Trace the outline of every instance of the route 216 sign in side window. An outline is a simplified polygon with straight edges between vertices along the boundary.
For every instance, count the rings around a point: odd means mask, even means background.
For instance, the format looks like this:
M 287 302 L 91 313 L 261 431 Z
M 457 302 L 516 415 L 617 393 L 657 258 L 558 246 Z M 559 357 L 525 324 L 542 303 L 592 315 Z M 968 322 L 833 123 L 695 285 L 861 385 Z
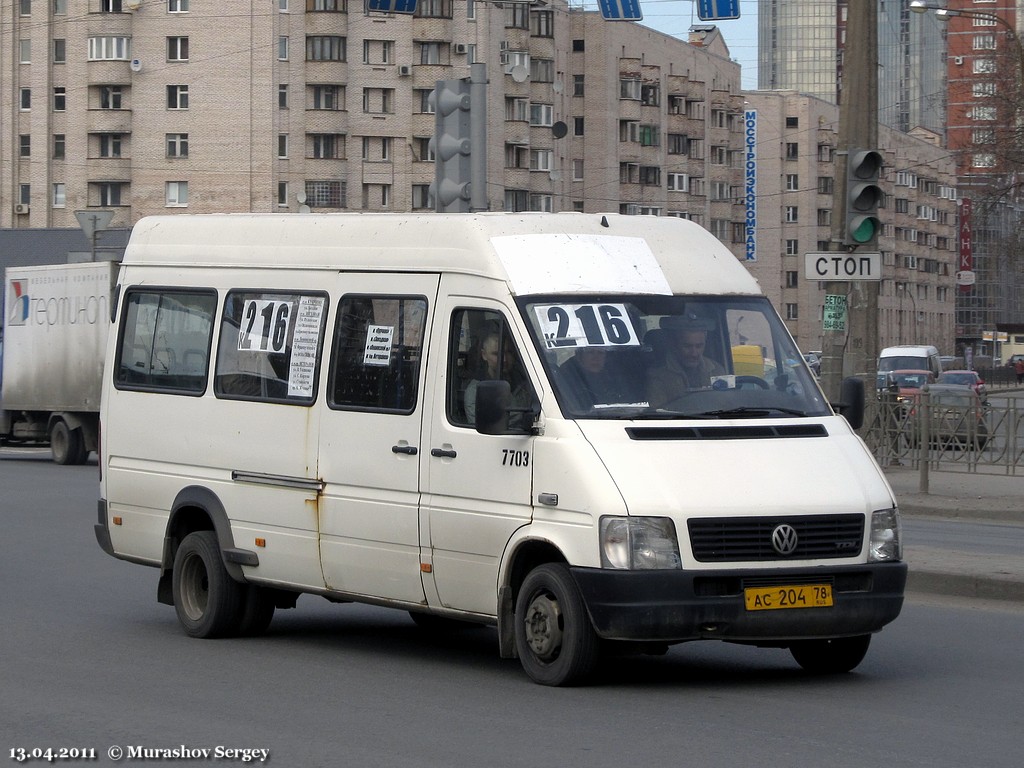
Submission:
M 539 305 L 534 307 L 544 345 L 548 349 L 591 347 L 611 347 L 638 346 L 640 341 L 624 303 L 587 303 L 582 304 L 555 304 Z

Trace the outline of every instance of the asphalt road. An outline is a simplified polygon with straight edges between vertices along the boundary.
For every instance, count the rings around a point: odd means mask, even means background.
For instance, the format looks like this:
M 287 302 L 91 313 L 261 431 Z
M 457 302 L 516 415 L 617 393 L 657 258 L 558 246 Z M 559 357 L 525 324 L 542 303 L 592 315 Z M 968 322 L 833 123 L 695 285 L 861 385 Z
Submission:
M 1018 768 L 1019 734 L 1024 726 L 1024 667 L 1019 660 L 1024 611 L 915 600 L 875 639 L 866 659 L 853 674 L 819 679 L 801 672 L 786 651 L 701 643 L 675 647 L 664 657 L 631 657 L 608 664 L 594 686 L 554 690 L 531 684 L 516 662 L 498 659 L 493 629 L 478 629 L 447 636 L 427 635 L 403 613 L 303 596 L 293 611 L 279 612 L 266 637 L 204 642 L 183 636 L 172 608 L 155 603 L 156 570 L 113 560 L 94 543 L 96 466 L 62 467 L 0 451 L 0 571 L 3 651 L 0 678 L 0 747 L 4 756 L 16 748 L 77 747 L 97 750 L 95 763 L 110 764 L 107 749 L 267 749 L 272 766 L 502 767 L 555 763 L 561 767 L 722 766 L 861 768 L 865 766 Z M 178 765 L 241 764 L 241 752 L 232 758 L 173 761 Z M 122 758 L 121 766 L 169 761 Z

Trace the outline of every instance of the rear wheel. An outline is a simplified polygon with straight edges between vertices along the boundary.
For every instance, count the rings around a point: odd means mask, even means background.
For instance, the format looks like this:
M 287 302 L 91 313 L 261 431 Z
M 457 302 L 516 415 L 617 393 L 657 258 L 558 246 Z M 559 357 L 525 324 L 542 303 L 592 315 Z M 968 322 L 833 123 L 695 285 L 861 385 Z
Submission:
M 850 672 L 863 660 L 870 644 L 871 635 L 862 635 L 853 637 L 824 640 L 810 640 L 797 642 L 790 646 L 791 653 L 799 665 L 808 672 L 819 674 L 836 674 Z
M 229 576 L 223 564 L 216 536 L 212 531 L 196 531 L 186 536 L 176 552 L 172 582 L 173 600 L 180 623 L 189 636 L 201 638 L 223 637 L 237 632 L 243 612 L 244 588 Z
M 52 457 L 54 462 L 61 465 L 70 465 L 81 464 L 85 459 L 87 454 L 82 436 L 81 430 L 72 430 L 64 420 L 57 420 L 52 427 L 50 435 L 50 442 Z
M 515 643 L 517 652 L 524 670 L 535 682 L 550 686 L 568 685 L 580 682 L 589 676 L 596 666 L 599 656 L 600 646 L 578 589 L 567 567 L 560 563 L 548 563 L 535 568 L 524 580 L 516 602 L 515 619 Z

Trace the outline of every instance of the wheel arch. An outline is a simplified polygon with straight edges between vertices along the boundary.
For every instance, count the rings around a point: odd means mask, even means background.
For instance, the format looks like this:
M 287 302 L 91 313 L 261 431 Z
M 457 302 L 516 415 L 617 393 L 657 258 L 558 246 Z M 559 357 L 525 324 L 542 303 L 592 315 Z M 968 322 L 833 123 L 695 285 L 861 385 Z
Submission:
M 527 538 L 514 543 L 507 557 L 502 579 L 499 585 L 497 611 L 499 643 L 499 653 L 502 658 L 516 658 L 514 635 L 514 617 L 516 600 L 523 582 L 528 574 L 535 568 L 545 563 L 554 562 L 569 563 L 562 550 L 549 539 Z
M 218 496 L 211 490 L 202 486 L 187 486 L 179 491 L 173 502 L 165 531 L 160 578 L 158 586 L 158 602 L 173 605 L 171 578 L 176 553 L 183 539 L 192 532 L 203 530 L 213 531 L 216 535 L 221 556 L 225 568 L 232 579 L 240 583 L 247 583 L 239 561 L 245 559 L 228 555 L 240 552 L 234 548 L 233 536 L 228 515 Z

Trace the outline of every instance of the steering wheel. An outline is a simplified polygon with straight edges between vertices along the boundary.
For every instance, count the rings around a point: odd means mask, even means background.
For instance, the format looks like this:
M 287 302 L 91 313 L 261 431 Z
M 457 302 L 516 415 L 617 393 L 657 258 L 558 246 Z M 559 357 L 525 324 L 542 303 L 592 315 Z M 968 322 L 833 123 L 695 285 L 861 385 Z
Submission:
M 737 388 L 745 384 L 752 384 L 758 387 L 766 390 L 769 389 L 769 384 L 763 379 L 759 377 L 751 375 L 737 375 L 735 378 Z

